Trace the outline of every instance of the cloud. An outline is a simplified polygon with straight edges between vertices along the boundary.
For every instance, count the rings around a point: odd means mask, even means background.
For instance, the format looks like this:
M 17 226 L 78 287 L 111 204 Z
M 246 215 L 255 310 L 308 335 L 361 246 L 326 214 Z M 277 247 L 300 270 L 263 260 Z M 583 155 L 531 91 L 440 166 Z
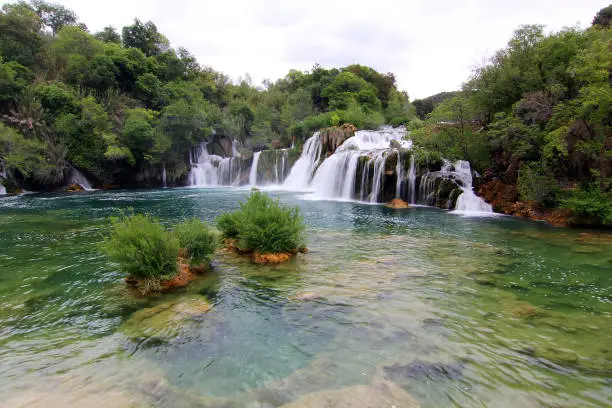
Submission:
M 143 21 L 153 21 L 174 47 L 183 46 L 195 55 L 201 63 L 221 71 L 235 79 L 249 72 L 255 83 L 285 76 L 290 68 L 308 70 L 316 63 L 337 67 L 358 62 L 384 72 L 394 72 L 401 88 L 407 90 L 413 99 L 423 97 L 442 91 L 458 89 L 471 72 L 471 68 L 506 44 L 515 29 L 521 24 L 545 23 L 547 30 L 558 30 L 565 26 L 574 26 L 578 20 L 587 27 L 597 11 L 608 5 L 608 0 L 516 0 L 512 2 L 497 0 L 378 0 L 374 2 L 369 0 L 175 0 L 171 2 L 155 0 L 107 0 L 103 2 L 91 0 L 56 0 L 75 11 L 93 32 L 111 24 L 119 29 L 137 17 Z

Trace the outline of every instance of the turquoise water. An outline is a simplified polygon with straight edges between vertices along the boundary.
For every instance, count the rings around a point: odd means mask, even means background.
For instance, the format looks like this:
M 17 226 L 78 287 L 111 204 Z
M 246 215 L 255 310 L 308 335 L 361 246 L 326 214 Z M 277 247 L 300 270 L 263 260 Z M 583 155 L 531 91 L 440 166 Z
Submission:
M 95 247 L 108 229 L 107 217 L 127 208 L 155 215 L 168 225 L 193 216 L 212 222 L 221 212 L 233 209 L 249 194 L 248 190 L 226 189 L 175 189 L 85 192 L 74 194 L 35 194 L 0 199 L 0 390 L 6 407 L 43 406 L 275 407 L 312 392 L 390 380 L 414 396 L 423 407 L 604 407 L 612 404 L 612 238 L 606 233 L 553 228 L 543 224 L 504 217 L 466 218 L 431 208 L 413 208 L 403 213 L 372 205 L 307 200 L 295 193 L 273 192 L 284 202 L 300 206 L 308 225 L 308 253 L 281 267 L 258 266 L 223 250 L 216 257 L 214 271 L 180 292 L 144 298 L 126 288 L 122 275 Z M 186 301 L 207 302 L 213 307 L 207 314 L 157 314 L 158 322 L 142 318 L 167 306 Z

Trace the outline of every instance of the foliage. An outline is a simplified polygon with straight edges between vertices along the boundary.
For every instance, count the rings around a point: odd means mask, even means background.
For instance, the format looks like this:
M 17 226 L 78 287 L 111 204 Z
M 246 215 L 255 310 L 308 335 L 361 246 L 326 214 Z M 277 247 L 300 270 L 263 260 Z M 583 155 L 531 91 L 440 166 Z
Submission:
M 225 213 L 217 219 L 217 224 L 224 238 L 236 239 L 238 248 L 242 251 L 256 251 L 262 253 L 273 253 L 293 251 L 298 249 L 304 245 L 303 234 L 305 227 L 303 219 L 297 207 L 293 208 L 287 207 L 266 195 L 259 192 L 253 192 L 246 202 L 240 204 L 240 209 L 232 213 Z
M 576 191 L 573 196 L 563 201 L 562 205 L 571 210 L 575 217 L 574 221 L 578 223 L 598 223 L 604 225 L 612 225 L 612 195 L 601 191 L 597 186 L 592 186 L 585 190 Z
M 179 247 L 179 240 L 165 229 L 156 219 L 148 215 L 128 215 L 122 214 L 120 217 L 110 217 L 111 231 L 101 244 L 101 248 L 112 260 L 118 264 L 121 271 L 134 278 L 148 281 L 154 285 L 156 281 L 169 279 L 176 275 L 177 271 L 176 260 Z
M 557 198 L 559 191 L 558 184 L 548 166 L 541 162 L 525 164 L 519 171 L 518 175 L 517 186 L 521 200 L 527 201 L 531 201 L 549 206 L 553 206 L 557 204 Z
M 172 232 L 178 240 L 180 247 L 186 250 L 192 264 L 197 264 L 210 263 L 211 258 L 219 244 L 219 238 L 217 232 L 208 225 L 200 220 L 194 218 L 181 223 L 175 226 Z
M 536 25 L 521 26 L 515 31 L 506 48 L 500 50 L 485 64 L 476 69 L 461 91 L 437 104 L 428 115 L 424 126 L 413 131 L 412 136 L 416 145 L 441 152 L 449 158 L 464 158 L 471 161 L 474 169 L 500 179 L 507 184 L 516 184 L 522 198 L 550 206 L 559 204 L 559 186 L 576 184 L 593 186 L 589 192 L 575 197 L 571 203 L 578 213 L 589 213 L 583 209 L 578 210 L 579 202 L 596 203 L 594 187 L 604 196 L 612 189 L 612 89 L 610 85 L 612 54 L 609 49 L 612 31 L 609 26 L 610 6 L 598 12 L 591 27 L 584 30 L 569 28 L 546 35 L 542 26 Z M 419 115 L 434 105 L 433 101 L 414 101 Z M 604 216 L 590 215 L 602 223 Z

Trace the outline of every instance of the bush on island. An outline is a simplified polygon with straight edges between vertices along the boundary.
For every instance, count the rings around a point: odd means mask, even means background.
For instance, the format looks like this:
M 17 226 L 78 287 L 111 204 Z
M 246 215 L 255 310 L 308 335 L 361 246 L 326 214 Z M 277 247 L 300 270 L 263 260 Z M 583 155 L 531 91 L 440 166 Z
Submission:
M 240 208 L 234 212 L 221 215 L 217 220 L 217 224 L 224 239 L 230 240 L 240 252 L 253 252 L 260 254 L 294 253 L 304 249 L 304 242 L 303 233 L 305 228 L 304 221 L 297 207 L 290 207 L 280 204 L 279 201 L 259 192 L 253 192 L 245 202 L 240 204 Z
M 209 266 L 211 258 L 218 245 L 218 234 L 205 223 L 196 219 L 188 220 L 177 225 L 173 231 L 169 231 L 160 224 L 158 220 L 148 215 L 122 215 L 118 217 L 111 217 L 111 233 L 103 241 L 101 245 L 103 251 L 115 262 L 119 265 L 120 270 L 127 274 L 126 282 L 141 286 L 142 293 L 184 286 L 194 279 L 197 272 L 205 270 Z
M 188 262 L 193 265 L 202 265 L 209 266 L 212 256 L 217 248 L 219 243 L 219 236 L 217 231 L 213 229 L 206 223 L 198 219 L 193 218 L 176 225 L 173 230 L 173 234 L 177 239 L 181 248 L 183 250 Z
M 157 220 L 149 215 L 122 215 L 118 217 L 111 217 L 110 221 L 112 229 L 110 235 L 104 239 L 101 245 L 102 249 L 114 262 L 118 263 L 120 270 L 126 273 L 129 278 L 142 281 L 144 285 L 143 292 L 160 289 L 160 281 L 173 278 L 177 273 L 177 265 L 176 261 L 179 248 L 179 242 L 177 238 L 169 233 Z

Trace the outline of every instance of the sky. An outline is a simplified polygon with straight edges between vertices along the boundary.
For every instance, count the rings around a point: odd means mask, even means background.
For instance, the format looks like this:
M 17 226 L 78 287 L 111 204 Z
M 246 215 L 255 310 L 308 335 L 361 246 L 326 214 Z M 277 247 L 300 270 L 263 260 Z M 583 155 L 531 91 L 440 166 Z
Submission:
M 265 79 L 274 80 L 285 76 L 290 69 L 309 70 L 316 63 L 328 68 L 358 63 L 369 66 L 380 72 L 394 72 L 400 89 L 407 91 L 411 99 L 423 98 L 439 92 L 459 89 L 475 67 L 481 65 L 497 50 L 505 46 L 515 29 L 522 24 L 544 24 L 547 32 L 575 26 L 588 27 L 596 12 L 611 3 L 603 0 L 303 0 L 103 0 L 54 0 L 75 11 L 92 33 L 110 24 L 120 30 L 137 18 L 143 21 L 153 21 L 174 47 L 183 46 L 196 56 L 201 64 L 222 72 L 236 80 L 248 73 L 256 86 Z

